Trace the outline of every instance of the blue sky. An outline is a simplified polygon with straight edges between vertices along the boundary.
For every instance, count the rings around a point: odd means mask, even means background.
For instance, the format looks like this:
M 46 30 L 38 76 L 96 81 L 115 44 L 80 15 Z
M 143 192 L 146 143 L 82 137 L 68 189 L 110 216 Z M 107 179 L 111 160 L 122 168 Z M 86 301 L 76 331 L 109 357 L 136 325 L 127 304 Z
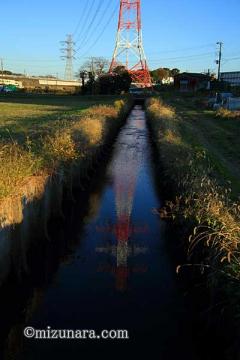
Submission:
M 64 71 L 64 63 L 60 58 L 60 41 L 65 39 L 66 34 L 75 32 L 76 48 L 80 48 L 74 66 L 75 72 L 88 56 L 104 56 L 110 59 L 114 48 L 117 24 L 119 0 L 70 0 L 66 1 L 48 0 L 35 1 L 31 0 L 12 0 L 1 3 L 0 40 L 0 56 L 4 61 L 4 68 L 14 71 L 32 74 L 57 74 L 62 78 Z M 215 70 L 216 48 L 216 41 L 224 41 L 223 56 L 223 71 L 229 71 L 240 70 L 240 27 L 239 23 L 240 5 L 240 0 L 142 0 L 142 13 L 144 45 L 150 68 L 167 67 L 177 67 L 184 71 L 197 71 L 201 72 L 208 69 Z M 86 16 L 89 10 L 89 17 Z M 94 18 L 95 13 L 99 14 Z

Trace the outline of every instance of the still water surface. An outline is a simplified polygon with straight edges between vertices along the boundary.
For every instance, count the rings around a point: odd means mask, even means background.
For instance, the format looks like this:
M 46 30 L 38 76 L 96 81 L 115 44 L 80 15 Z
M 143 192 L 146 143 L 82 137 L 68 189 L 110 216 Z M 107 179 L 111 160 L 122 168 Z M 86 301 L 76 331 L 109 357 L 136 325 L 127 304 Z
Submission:
M 21 330 L 23 326 L 32 326 L 38 329 L 45 329 L 49 326 L 54 329 L 94 329 L 100 332 L 104 329 L 128 329 L 130 340 L 106 341 L 97 340 L 93 341 L 66 340 L 58 341 L 42 341 L 19 339 L 16 346 L 22 348 L 19 359 L 88 359 L 97 358 L 104 359 L 122 357 L 143 358 L 169 360 L 176 359 L 193 360 L 197 358 L 191 345 L 191 334 L 188 317 L 183 298 L 177 289 L 175 268 L 167 251 L 165 225 L 154 212 L 161 204 L 155 188 L 153 166 L 144 110 L 139 106 L 135 106 L 126 124 L 122 129 L 115 144 L 112 156 L 106 169 L 97 179 L 98 186 L 93 187 L 89 195 L 80 194 L 75 206 L 66 216 L 66 224 L 53 225 L 52 240 L 47 240 L 47 245 L 34 247 L 33 254 L 30 258 L 33 279 L 26 284 L 23 292 L 28 286 L 33 288 L 26 296 L 22 319 Z M 13 351 L 9 340 L 5 356 Z

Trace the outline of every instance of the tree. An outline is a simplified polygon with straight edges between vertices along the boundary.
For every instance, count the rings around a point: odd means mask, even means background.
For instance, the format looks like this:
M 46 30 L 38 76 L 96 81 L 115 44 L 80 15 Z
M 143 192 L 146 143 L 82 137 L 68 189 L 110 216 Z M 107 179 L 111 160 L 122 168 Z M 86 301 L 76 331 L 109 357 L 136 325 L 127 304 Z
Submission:
M 103 57 L 94 57 L 90 58 L 82 65 L 80 69 L 79 74 L 84 71 L 85 72 L 94 74 L 94 76 L 99 76 L 108 71 L 109 63 L 109 61 Z
M 94 67 L 96 75 L 100 75 L 108 71 L 109 69 L 109 61 L 103 57 L 97 57 L 95 58 L 94 59 Z
M 180 71 L 180 70 L 176 68 L 172 69 L 172 70 L 168 68 L 158 68 L 158 69 L 151 71 L 151 75 L 154 82 L 160 84 L 161 84 L 164 79 L 168 79 L 169 77 L 173 77 L 181 72 Z
M 169 69 L 165 68 L 158 68 L 158 69 L 151 71 L 151 75 L 153 79 L 153 81 L 157 83 L 161 83 L 163 79 L 165 79 L 169 77 L 169 71 L 170 73 Z
M 87 77 L 87 72 L 85 71 L 80 71 L 80 78 L 82 82 L 82 93 L 85 94 L 85 81 Z
M 128 92 L 132 81 L 132 79 L 130 75 L 124 66 L 118 66 L 113 70 L 112 74 L 105 74 L 99 77 L 97 81 L 98 83 L 99 93 L 102 94 L 120 94 L 123 92 Z
M 86 62 L 80 69 L 79 75 L 82 81 L 82 94 L 109 94 L 107 95 L 116 94 L 120 94 L 123 92 L 128 92 L 132 81 L 132 79 L 129 73 L 124 66 L 117 66 L 111 74 L 106 72 L 106 68 L 108 63 L 105 59 L 101 58 L 94 58 L 95 60 L 90 62 Z M 94 72 L 92 71 L 94 68 Z
M 3 70 L 1 73 L 4 75 L 13 75 L 13 73 L 12 72 L 7 70 Z
M 170 70 L 171 76 L 173 77 L 179 74 L 180 72 L 180 70 L 176 68 L 172 68 L 174 69 Z

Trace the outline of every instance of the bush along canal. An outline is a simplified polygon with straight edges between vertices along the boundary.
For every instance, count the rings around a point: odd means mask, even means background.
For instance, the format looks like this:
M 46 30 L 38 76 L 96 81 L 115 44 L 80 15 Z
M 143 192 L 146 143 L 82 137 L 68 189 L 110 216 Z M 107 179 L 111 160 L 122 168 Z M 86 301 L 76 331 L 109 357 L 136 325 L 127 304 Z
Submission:
M 158 209 L 159 217 L 167 221 L 167 227 L 176 235 L 170 239 L 169 246 L 174 251 L 177 267 L 178 277 L 187 294 L 186 300 L 193 311 L 194 324 L 193 328 L 204 359 L 238 359 L 240 355 L 239 349 L 239 294 L 240 268 L 239 253 L 240 229 L 240 209 L 239 200 L 235 198 L 235 192 L 231 192 L 230 182 L 223 182 L 223 174 L 215 163 L 213 154 L 204 147 L 204 141 L 199 144 L 196 130 L 197 126 L 188 119 L 183 118 L 181 111 L 178 111 L 178 103 L 176 99 L 176 108 L 170 106 L 159 98 L 148 99 L 146 106 L 149 129 L 154 146 L 154 152 L 158 166 L 156 168 L 156 178 L 159 180 L 163 202 L 163 206 Z M 201 122 L 201 117 L 196 121 Z
M 2 235 L 0 264 L 2 277 L 1 281 L 0 312 L 1 359 L 68 359 L 118 358 L 132 355 L 136 358 L 180 359 L 189 360 L 200 359 L 195 349 L 191 325 L 191 317 L 183 296 L 178 288 L 175 265 L 168 251 L 165 221 L 161 220 L 157 211 L 162 205 L 155 185 L 154 166 L 144 110 L 141 105 L 135 105 L 125 124 L 120 131 L 107 164 L 96 167 L 81 184 L 81 188 L 73 185 L 69 195 L 59 197 L 63 190 L 56 187 L 55 192 L 50 191 L 46 201 L 29 204 L 23 217 L 30 220 L 15 225 L 10 235 Z M 36 338 L 26 338 L 22 333 L 27 326 L 39 330 L 45 330 L 45 334 L 37 332 Z M 54 209 L 54 203 L 57 210 L 58 216 L 52 211 L 44 222 L 43 230 L 39 224 L 44 213 L 49 207 Z M 53 329 L 61 330 L 68 329 L 73 331 L 68 333 L 59 330 L 58 337 L 71 337 L 67 339 L 38 339 L 56 334 Z M 94 333 L 75 332 L 79 338 L 72 340 L 73 332 L 77 330 L 93 330 L 101 337 L 93 339 Z M 112 330 L 108 339 L 101 338 L 103 330 Z M 26 334 L 30 337 L 34 335 L 29 328 Z M 122 337 L 126 339 L 116 339 L 117 334 Z

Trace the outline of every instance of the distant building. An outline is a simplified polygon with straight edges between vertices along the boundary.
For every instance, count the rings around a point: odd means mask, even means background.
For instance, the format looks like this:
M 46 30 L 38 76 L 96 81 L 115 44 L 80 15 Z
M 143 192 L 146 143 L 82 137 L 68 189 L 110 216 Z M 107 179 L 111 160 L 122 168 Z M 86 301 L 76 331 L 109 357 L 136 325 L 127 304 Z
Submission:
M 177 75 L 174 78 L 174 87 L 180 91 L 183 92 L 193 92 L 202 89 L 210 89 L 210 81 L 211 79 L 209 75 L 207 75 L 199 73 L 189 73 L 185 72 Z
M 221 75 L 221 81 L 227 82 L 228 83 L 232 86 L 240 86 L 240 71 L 236 71 L 234 72 L 222 72 Z
M 1 78 L 0 80 L 0 84 L 3 85 L 12 85 L 17 87 L 18 88 L 23 88 L 23 85 L 21 81 L 17 81 L 13 79 L 9 79 Z
M 36 91 L 40 90 L 56 91 L 74 92 L 81 87 L 81 82 L 78 80 L 68 81 L 56 78 L 46 77 L 40 77 L 17 75 L 4 75 L 1 77 L 0 75 L 0 84 L 5 85 L 13 85 L 21 89 L 25 89 L 28 91 Z
M 161 82 L 163 85 L 170 85 L 174 83 L 174 78 L 170 76 L 168 77 L 163 79 Z
M 38 81 L 39 81 L 39 85 L 48 86 L 73 87 L 80 87 L 81 85 L 82 84 L 78 81 L 74 80 L 71 81 L 58 79 L 42 78 L 39 78 Z

